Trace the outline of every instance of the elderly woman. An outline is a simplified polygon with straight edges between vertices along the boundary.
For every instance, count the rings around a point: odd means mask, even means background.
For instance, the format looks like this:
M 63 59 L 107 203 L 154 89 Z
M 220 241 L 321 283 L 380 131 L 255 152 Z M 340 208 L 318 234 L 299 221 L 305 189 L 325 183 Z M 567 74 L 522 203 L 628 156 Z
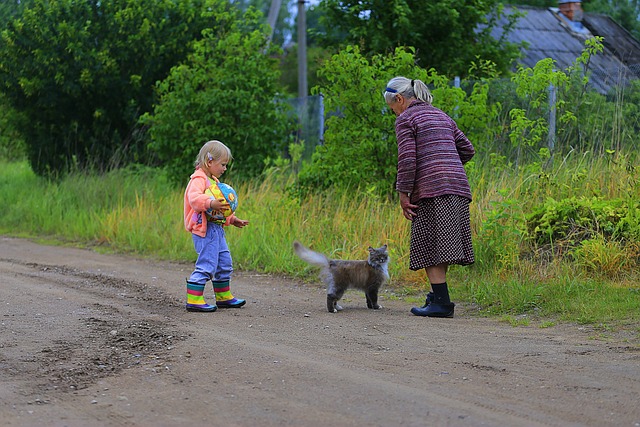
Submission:
M 424 268 L 431 286 L 424 307 L 413 307 L 411 311 L 414 315 L 433 317 L 453 317 L 455 304 L 450 301 L 446 278 L 448 266 L 453 264 L 468 265 L 475 262 L 471 238 L 469 206 L 472 197 L 468 180 L 463 164 L 470 160 L 475 154 L 473 145 L 447 114 L 431 105 L 432 96 L 427 86 L 421 80 L 412 80 L 405 77 L 395 77 L 389 81 L 384 93 L 385 102 L 396 115 L 395 129 L 398 147 L 398 170 L 396 188 L 400 196 L 400 204 L 405 218 L 411 221 L 410 254 L 410 269 L 415 271 Z

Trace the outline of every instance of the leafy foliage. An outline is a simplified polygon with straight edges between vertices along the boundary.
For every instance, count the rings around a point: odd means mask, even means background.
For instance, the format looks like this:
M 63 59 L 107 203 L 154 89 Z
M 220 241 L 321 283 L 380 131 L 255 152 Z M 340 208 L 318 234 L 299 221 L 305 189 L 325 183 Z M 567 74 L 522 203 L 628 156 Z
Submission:
M 35 172 L 42 175 L 53 175 L 77 167 L 81 168 L 94 167 L 103 170 L 128 162 L 145 162 L 148 158 L 136 125 L 139 115 L 150 110 L 153 100 L 153 86 L 157 80 L 164 78 L 172 66 L 184 58 L 191 43 L 210 22 L 200 13 L 207 7 L 223 11 L 229 3 L 222 0 L 130 0 L 116 1 L 32 0 L 19 17 L 9 23 L 3 32 L 0 47 L 0 81 L 8 102 L 25 118 L 18 130 L 23 135 L 28 148 L 28 157 Z
M 631 240 L 636 241 L 640 239 L 640 202 L 632 200 L 618 199 L 611 199 L 605 200 L 601 198 L 572 197 L 567 199 L 557 200 L 550 198 L 544 203 L 538 206 L 527 216 L 527 226 L 530 238 L 539 244 L 548 244 L 561 240 L 567 244 L 574 245 L 598 235 L 608 238 L 619 240 Z
M 520 250 L 523 240 L 527 234 L 524 215 L 522 211 L 522 201 L 507 197 L 508 190 L 499 190 L 499 196 L 483 214 L 484 219 L 480 228 L 476 234 L 476 244 L 474 245 L 477 261 L 481 268 L 488 266 L 502 270 L 510 270 L 520 262 Z
M 410 73 L 414 67 L 412 55 L 403 51 L 398 51 L 397 62 L 383 56 L 375 56 L 370 63 L 360 52 L 358 47 L 348 47 L 343 51 L 332 57 L 319 72 L 319 76 L 327 83 L 313 89 L 312 93 L 322 93 L 325 101 L 325 110 L 332 113 L 325 123 L 326 127 L 324 144 L 317 147 L 312 159 L 312 164 L 302 170 L 299 176 L 300 184 L 312 188 L 324 188 L 334 185 L 345 187 L 353 184 L 365 187 L 383 186 L 384 189 L 391 188 L 395 171 L 396 146 L 393 132 L 395 117 L 391 111 L 387 110 L 381 95 L 387 81 L 396 74 Z
M 319 30 L 324 30 L 325 34 L 315 34 L 322 39 L 324 45 L 337 46 L 348 44 L 359 45 L 367 55 L 391 53 L 396 47 L 406 46 L 415 48 L 419 64 L 426 69 L 435 68 L 440 73 L 452 76 L 457 75 L 466 76 L 472 61 L 489 60 L 496 64 L 499 72 L 506 72 L 510 69 L 511 61 L 519 55 L 518 46 L 503 39 L 496 40 L 490 34 L 502 14 L 502 5 L 495 0 L 484 1 L 470 0 L 442 0 L 435 2 L 426 2 L 418 0 L 398 0 L 390 1 L 368 0 L 323 0 L 319 6 L 324 12 Z M 505 17 L 508 23 L 504 28 L 507 33 L 517 16 Z
M 602 115 L 593 108 L 610 111 L 617 107 L 603 96 L 589 89 L 589 65 L 592 57 L 603 51 L 602 37 L 593 37 L 585 41 L 585 48 L 573 64 L 565 69 L 556 70 L 556 62 L 550 58 L 541 59 L 533 68 L 520 66 L 511 79 L 512 83 L 511 90 L 516 96 L 515 100 L 504 91 L 502 95 L 509 118 L 505 121 L 504 128 L 509 128 L 508 135 L 509 146 L 516 150 L 514 155 L 516 164 L 527 163 L 533 154 L 533 161 L 545 161 L 555 153 L 565 153 L 573 149 L 588 150 L 593 148 L 596 141 L 602 142 L 600 138 L 593 137 L 602 130 L 603 121 L 609 127 L 618 125 L 612 119 L 611 115 Z M 549 134 L 552 113 L 555 118 L 555 129 L 552 135 Z M 493 81 L 491 86 L 500 86 L 500 81 Z M 497 148 L 498 151 L 505 152 L 504 148 Z
M 26 147 L 22 138 L 16 130 L 16 122 L 19 121 L 19 114 L 7 103 L 2 94 L 0 94 L 0 159 L 11 160 L 9 161 L 26 159 Z
M 279 91 L 277 61 L 264 53 L 267 48 L 267 27 L 260 24 L 261 15 L 250 8 L 241 16 L 235 11 L 221 12 L 213 10 L 209 17 L 215 28 L 203 32 L 203 39 L 194 44 L 193 53 L 184 64 L 174 67 L 168 77 L 157 85 L 159 100 L 152 113 L 143 117 L 143 123 L 151 126 L 150 132 L 152 139 L 150 147 L 176 182 L 181 182 L 193 169 L 193 163 L 202 143 L 215 138 L 229 146 L 237 163 L 241 165 L 241 176 L 256 176 L 262 171 L 266 157 L 282 155 L 289 135 L 293 130 L 293 124 L 287 117 L 284 103 L 277 102 Z M 235 175 L 232 168 L 227 174 Z
M 280 69 L 282 74 L 280 80 L 282 85 L 286 88 L 287 92 L 296 97 L 298 96 L 298 81 L 299 77 L 298 56 L 297 46 L 287 46 L 287 51 L 284 53 L 280 62 Z M 309 46 L 307 49 L 307 63 L 308 77 L 307 81 L 308 87 L 313 87 L 319 84 L 318 70 L 321 68 L 322 64 L 332 56 L 328 50 L 317 46 Z
M 280 6 L 273 31 L 272 43 L 277 46 L 282 46 L 291 35 L 292 30 L 291 17 L 292 13 L 291 8 L 292 0 L 282 0 Z M 239 8 L 240 11 L 245 12 L 251 7 L 263 13 L 263 21 L 267 23 L 267 18 L 270 11 L 272 0 L 231 0 L 232 4 Z
M 326 111 L 330 112 L 326 124 L 324 144 L 317 147 L 310 164 L 302 169 L 299 176 L 299 184 L 310 189 L 320 189 L 332 186 L 344 187 L 359 186 L 373 194 L 381 195 L 393 193 L 397 164 L 397 148 L 394 129 L 395 115 L 386 105 L 382 96 L 385 85 L 392 77 L 403 75 L 422 80 L 433 88 L 434 105 L 455 118 L 472 142 L 486 138 L 488 130 L 485 122 L 497 114 L 498 106 L 491 107 L 487 105 L 487 88 L 484 82 L 476 83 L 469 94 L 459 88 L 449 86 L 448 79 L 435 71 L 422 69 L 415 64 L 413 49 L 398 48 L 393 55 L 375 55 L 369 60 L 363 56 L 357 46 L 349 46 L 325 63 L 319 74 L 323 83 L 312 91 L 324 95 Z
M 629 85 L 617 87 L 611 94 L 603 95 L 591 89 L 589 78 L 590 74 L 589 65 L 592 57 L 602 51 L 602 40 L 596 37 L 586 40 L 583 52 L 569 68 L 556 70 L 556 63 L 550 58 L 541 59 L 533 68 L 520 67 L 510 79 L 490 79 L 488 105 L 501 105 L 496 120 L 486 122 L 493 132 L 482 146 L 491 155 L 491 161 L 502 161 L 505 166 L 520 165 L 527 167 L 532 163 L 547 162 L 549 158 L 558 155 L 563 156 L 573 152 L 589 155 L 606 156 L 608 152 L 633 151 L 638 147 L 637 135 L 640 130 L 640 81 L 634 79 Z M 555 127 L 551 128 L 552 112 L 555 116 Z M 555 109 L 551 109 L 551 101 L 555 101 Z
M 32 0 L 3 0 L 0 4 L 0 28 L 5 28 L 7 23 L 11 21 L 15 16 L 19 16 L 22 12 L 23 9 L 29 6 Z

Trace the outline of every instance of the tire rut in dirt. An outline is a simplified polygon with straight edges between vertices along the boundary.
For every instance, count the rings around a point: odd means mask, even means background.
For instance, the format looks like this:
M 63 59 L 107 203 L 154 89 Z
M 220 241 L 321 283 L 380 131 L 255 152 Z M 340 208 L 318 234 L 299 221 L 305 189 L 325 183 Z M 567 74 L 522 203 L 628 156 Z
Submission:
M 88 308 L 89 316 L 78 319 L 78 324 L 84 324 L 86 329 L 73 340 L 55 340 L 38 352 L 32 354 L 27 362 L 38 367 L 40 380 L 37 387 L 43 391 L 48 390 L 74 391 L 85 388 L 103 378 L 133 367 L 152 370 L 163 369 L 169 359 L 174 345 L 187 338 L 168 320 L 178 312 L 180 306 L 175 298 L 147 284 L 106 275 L 92 273 L 68 267 L 11 261 L 27 268 L 20 275 L 52 284 L 57 288 L 70 288 L 94 301 Z
M 40 385 L 47 389 L 56 389 L 64 391 L 72 391 L 82 389 L 109 375 L 115 375 L 126 369 L 134 367 L 155 370 L 164 368 L 175 343 L 186 338 L 162 322 L 142 320 L 132 322 L 102 319 L 91 317 L 86 318 L 87 334 L 76 342 L 64 341 L 56 342 L 42 350 L 38 356 L 44 382 Z

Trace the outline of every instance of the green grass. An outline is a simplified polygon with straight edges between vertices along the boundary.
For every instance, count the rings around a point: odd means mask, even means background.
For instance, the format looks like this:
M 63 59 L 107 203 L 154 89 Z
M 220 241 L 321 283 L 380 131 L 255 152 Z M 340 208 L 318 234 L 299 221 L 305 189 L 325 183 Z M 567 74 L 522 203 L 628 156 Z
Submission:
M 599 158 L 588 164 L 582 157 L 570 165 L 565 160 L 544 174 L 539 170 L 505 170 L 471 169 L 469 173 L 475 193 L 471 212 L 477 263 L 468 267 L 452 266 L 448 278 L 453 300 L 468 304 L 470 314 L 496 317 L 516 326 L 528 324 L 549 327 L 560 321 L 600 325 L 637 325 L 640 318 L 640 293 L 637 257 L 616 269 L 594 271 L 585 264 L 574 264 L 569 256 L 538 257 L 523 237 L 523 218 L 528 209 L 548 197 L 561 198 L 599 193 L 606 197 L 618 197 L 622 194 L 639 197 L 634 168 Z M 156 172 L 148 169 L 122 170 L 102 176 L 76 174 L 56 183 L 37 178 L 25 162 L 0 164 L 0 198 L 3 208 L 0 214 L 0 233 L 153 258 L 192 262 L 195 258 L 190 235 L 183 228 L 182 215 L 183 189 L 172 187 Z M 230 183 L 238 192 L 240 204 L 236 215 L 251 222 L 244 230 L 229 226 L 227 234 L 236 269 L 288 275 L 305 280 L 317 280 L 316 271 L 298 259 L 292 251 L 293 239 L 335 258 L 365 259 L 368 246 L 389 245 L 391 280 L 385 298 L 402 298 L 409 304 L 421 304 L 428 287 L 424 272 L 411 272 L 408 267 L 409 222 L 404 219 L 397 203 L 355 191 L 340 191 L 309 195 L 303 198 L 290 195 L 287 189 L 296 177 L 281 172 L 247 183 Z

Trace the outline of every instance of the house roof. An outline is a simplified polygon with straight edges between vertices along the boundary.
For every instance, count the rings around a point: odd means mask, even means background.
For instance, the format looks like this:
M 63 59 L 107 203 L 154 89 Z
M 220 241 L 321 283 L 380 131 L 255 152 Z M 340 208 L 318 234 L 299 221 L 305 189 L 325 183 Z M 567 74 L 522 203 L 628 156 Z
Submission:
M 608 16 L 598 14 L 584 13 L 582 23 L 571 21 L 562 15 L 557 8 L 539 8 L 527 6 L 505 6 L 505 14 L 511 14 L 518 10 L 526 15 L 520 18 L 511 33 L 506 36 L 507 41 L 514 43 L 527 42 L 527 47 L 522 49 L 523 57 L 517 62 L 526 67 L 533 68 L 537 62 L 545 58 L 555 59 L 558 69 L 565 69 L 574 63 L 581 54 L 585 46 L 585 40 L 596 35 L 604 37 L 604 51 L 593 56 L 589 64 L 591 86 L 602 93 L 607 93 L 614 86 L 640 76 L 640 60 L 640 43 Z M 493 31 L 494 38 L 499 39 L 504 32 L 498 25 Z
M 589 13 L 584 15 L 583 22 L 586 27 L 593 33 L 604 37 L 604 45 L 617 57 L 631 69 L 637 77 L 640 77 L 640 42 L 636 39 L 625 29 L 619 25 L 610 17 L 606 15 Z

